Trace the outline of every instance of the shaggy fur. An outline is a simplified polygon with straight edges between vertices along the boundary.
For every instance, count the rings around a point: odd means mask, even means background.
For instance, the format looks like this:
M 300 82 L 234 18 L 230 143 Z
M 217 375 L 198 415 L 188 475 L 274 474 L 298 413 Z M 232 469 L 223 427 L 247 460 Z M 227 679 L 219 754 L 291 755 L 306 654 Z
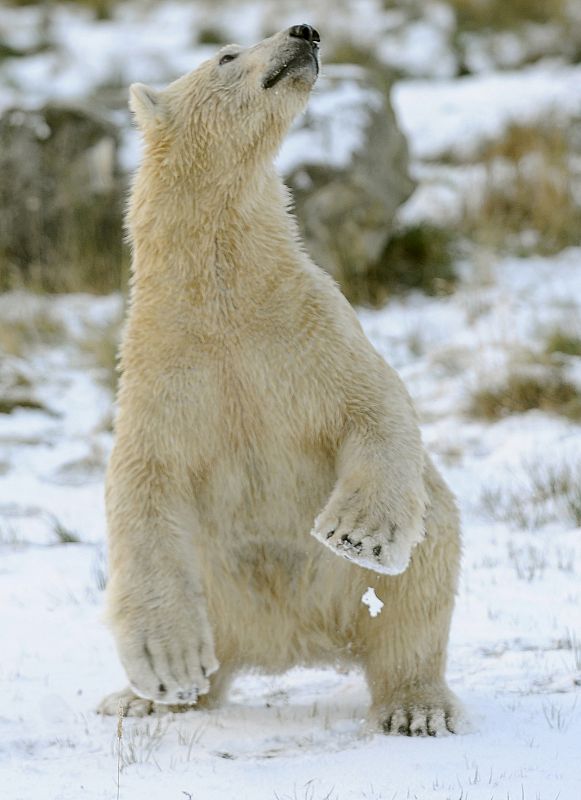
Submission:
M 286 190 L 271 163 L 291 120 L 303 109 L 317 74 L 316 61 L 303 48 L 312 46 L 284 31 L 247 50 L 231 46 L 160 93 L 140 85 L 132 87 L 131 105 L 144 137 L 145 155 L 134 184 L 128 218 L 134 253 L 131 302 L 122 348 L 122 372 L 115 446 L 106 480 L 110 562 L 109 619 L 132 688 L 105 699 L 100 711 L 115 714 L 120 699 L 127 713 L 146 714 L 157 704 L 219 702 L 235 672 L 252 667 L 275 673 L 297 664 L 343 663 L 363 666 L 372 696 L 371 720 L 386 732 L 436 734 L 456 729 L 460 709 L 444 680 L 448 632 L 457 581 L 460 544 L 458 517 L 452 496 L 422 448 L 416 417 L 403 383 L 367 341 L 356 316 L 331 279 L 302 250 Z M 370 585 L 386 605 L 379 617 L 371 618 L 360 597 Z M 290 62 L 293 66 L 269 88 L 265 79 Z

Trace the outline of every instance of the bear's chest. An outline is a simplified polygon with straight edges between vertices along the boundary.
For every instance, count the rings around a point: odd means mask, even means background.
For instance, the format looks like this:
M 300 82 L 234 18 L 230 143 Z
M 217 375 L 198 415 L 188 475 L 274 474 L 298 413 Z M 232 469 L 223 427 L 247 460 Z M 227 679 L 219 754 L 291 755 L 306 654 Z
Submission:
M 205 427 L 216 440 L 224 441 L 228 450 L 240 448 L 250 451 L 260 451 L 271 446 L 281 448 L 310 446 L 333 438 L 339 421 L 339 400 L 333 389 L 327 361 L 311 344 L 307 347 L 299 343 L 273 336 L 254 336 L 243 342 L 236 342 L 206 358 L 192 368 L 189 398 L 196 417 L 196 427 Z
M 192 392 L 191 401 L 197 418 L 195 448 L 202 444 L 207 455 L 204 477 L 197 490 L 198 501 L 209 516 L 217 515 L 215 525 L 226 527 L 234 536 L 239 529 L 247 530 L 259 524 L 283 535 L 283 529 L 293 536 L 298 527 L 307 529 L 334 484 L 335 440 L 332 404 L 327 402 L 314 370 L 293 351 L 286 353 L 269 342 L 255 348 L 240 348 L 236 354 L 228 353 L 217 359 L 206 373 L 204 392 Z

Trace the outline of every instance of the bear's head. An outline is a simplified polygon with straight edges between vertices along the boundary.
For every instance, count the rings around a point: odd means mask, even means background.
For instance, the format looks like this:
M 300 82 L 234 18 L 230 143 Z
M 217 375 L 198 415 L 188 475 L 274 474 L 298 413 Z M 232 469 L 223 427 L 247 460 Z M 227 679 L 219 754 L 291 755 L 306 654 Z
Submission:
M 309 25 L 297 25 L 276 34 L 249 48 L 233 45 L 222 48 L 216 56 L 159 92 L 142 84 L 132 84 L 130 91 L 130 106 L 145 140 L 147 157 L 153 158 L 174 176 L 192 175 L 198 179 L 219 180 L 225 175 L 238 173 L 240 166 L 248 173 L 249 166 L 272 159 L 294 117 L 303 110 L 319 71 L 318 49 L 320 38 L 318 32 Z

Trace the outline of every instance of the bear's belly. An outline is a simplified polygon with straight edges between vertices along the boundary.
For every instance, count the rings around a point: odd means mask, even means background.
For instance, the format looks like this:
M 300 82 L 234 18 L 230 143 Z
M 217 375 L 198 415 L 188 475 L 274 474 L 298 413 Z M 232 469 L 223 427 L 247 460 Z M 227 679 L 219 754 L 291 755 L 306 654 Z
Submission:
M 198 550 L 200 571 L 204 585 L 219 660 L 272 671 L 284 670 L 292 663 L 312 663 L 341 657 L 345 647 L 345 633 L 342 625 L 326 627 L 321 620 L 342 618 L 349 585 L 356 576 L 352 566 L 335 556 L 310 535 L 314 520 L 328 499 L 335 482 L 334 464 L 326 456 L 294 452 L 290 460 L 280 452 L 277 459 L 263 461 L 256 455 L 242 464 L 233 460 L 217 466 L 216 473 L 199 497 L 201 516 L 207 532 Z
M 291 544 L 309 535 L 315 517 L 322 509 L 332 490 L 335 480 L 334 465 L 327 454 L 285 447 L 275 438 L 267 448 L 248 448 L 216 459 L 195 491 L 195 505 L 201 528 L 213 538 L 217 536 L 234 547 L 243 542 L 255 541 L 266 542 L 274 540 Z

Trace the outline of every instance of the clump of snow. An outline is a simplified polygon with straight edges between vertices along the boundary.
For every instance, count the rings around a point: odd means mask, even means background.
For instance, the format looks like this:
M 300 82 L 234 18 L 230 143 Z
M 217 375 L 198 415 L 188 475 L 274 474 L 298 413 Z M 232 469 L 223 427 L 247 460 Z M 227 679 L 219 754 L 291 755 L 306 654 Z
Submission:
M 361 599 L 363 604 L 367 606 L 369 611 L 370 616 L 374 618 L 380 614 L 384 604 L 377 596 L 373 587 L 368 587 L 365 593 L 363 594 Z

